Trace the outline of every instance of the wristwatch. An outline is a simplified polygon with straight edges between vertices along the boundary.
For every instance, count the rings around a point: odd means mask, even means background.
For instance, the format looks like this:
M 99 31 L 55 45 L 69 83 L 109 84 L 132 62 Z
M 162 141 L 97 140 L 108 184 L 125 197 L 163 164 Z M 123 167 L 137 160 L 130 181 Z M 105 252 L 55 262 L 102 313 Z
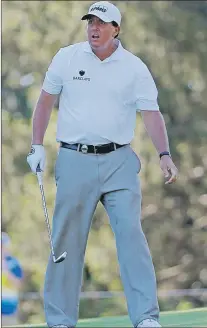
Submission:
M 161 160 L 162 156 L 167 155 L 170 157 L 171 157 L 170 153 L 168 151 L 164 151 L 160 153 L 159 156 Z

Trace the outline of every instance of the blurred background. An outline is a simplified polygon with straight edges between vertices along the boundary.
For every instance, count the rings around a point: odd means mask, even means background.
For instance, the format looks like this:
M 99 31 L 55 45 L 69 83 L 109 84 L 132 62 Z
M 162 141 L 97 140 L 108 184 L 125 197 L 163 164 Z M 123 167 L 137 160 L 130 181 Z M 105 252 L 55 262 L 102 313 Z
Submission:
M 138 113 L 135 137 L 132 146 L 140 157 L 143 169 L 140 174 L 143 194 L 142 213 L 142 225 L 149 243 L 157 275 L 159 301 L 161 310 L 187 309 L 207 306 L 207 137 L 207 21 L 207 1 L 115 1 L 123 15 L 120 37 L 123 46 L 141 58 L 149 66 L 159 91 L 159 104 L 167 126 L 172 155 L 180 173 L 175 185 L 165 186 L 159 164 L 159 160 Z M 11 240 L 11 253 L 17 258 L 23 269 L 24 277 L 19 290 L 20 301 L 18 315 L 18 323 L 37 323 L 44 322 L 42 295 L 44 277 L 49 251 L 49 245 L 39 189 L 36 178 L 30 171 L 26 158 L 31 142 L 31 120 L 32 112 L 40 92 L 45 73 L 53 57 L 60 48 L 86 39 L 86 23 L 80 20 L 81 16 L 86 13 L 92 1 L 2 1 L 2 197 L 2 231 L 7 232 Z M 80 307 L 80 318 L 125 314 L 127 310 L 118 268 L 114 238 L 106 214 L 100 204 L 95 213 L 87 248 Z M 55 141 L 57 108 L 53 112 L 45 139 L 47 155 L 47 166 L 45 174 L 45 190 L 49 214 L 52 217 L 56 187 L 53 175 L 57 146 Z

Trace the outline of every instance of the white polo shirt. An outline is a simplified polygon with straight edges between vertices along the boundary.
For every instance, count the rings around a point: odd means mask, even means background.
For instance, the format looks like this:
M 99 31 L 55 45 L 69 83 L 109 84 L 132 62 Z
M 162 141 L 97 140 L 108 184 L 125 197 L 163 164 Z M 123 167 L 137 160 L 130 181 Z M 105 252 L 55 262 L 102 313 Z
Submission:
M 119 45 L 115 52 L 109 57 L 102 61 L 94 54 L 88 42 L 83 42 L 66 47 L 60 49 L 53 59 L 47 71 L 43 85 L 43 90 L 51 94 L 60 94 L 60 98 L 57 127 L 57 141 L 63 141 L 69 143 L 78 143 L 98 145 L 113 142 L 120 144 L 125 144 L 130 143 L 133 138 L 136 121 L 136 111 L 145 110 L 159 111 L 159 107 L 157 101 L 157 89 L 153 79 L 146 65 L 137 57 L 122 47 L 119 40 Z

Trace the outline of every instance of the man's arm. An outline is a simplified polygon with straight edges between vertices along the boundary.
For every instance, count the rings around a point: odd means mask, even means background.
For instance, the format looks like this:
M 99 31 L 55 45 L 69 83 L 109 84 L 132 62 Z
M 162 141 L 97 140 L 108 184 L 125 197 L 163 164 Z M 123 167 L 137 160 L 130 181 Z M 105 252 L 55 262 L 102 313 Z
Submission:
M 44 171 L 45 163 L 46 155 L 45 157 L 45 152 L 43 144 L 44 137 L 50 118 L 53 107 L 58 96 L 57 94 L 51 94 L 47 92 L 42 89 L 41 93 L 38 100 L 33 116 L 33 122 L 32 141 L 31 150 L 27 157 L 27 161 L 30 166 L 32 171 L 36 173 L 38 165 L 42 171 Z
M 42 88 L 33 116 L 33 122 L 32 143 L 30 152 L 27 157 L 27 161 L 31 168 L 32 172 L 37 173 L 37 168 L 44 171 L 46 157 L 45 152 L 43 145 L 44 136 L 48 125 L 53 107 L 58 96 L 62 92 L 63 82 L 62 76 L 64 71 L 64 57 L 63 59 L 64 52 L 61 48 L 53 58 L 46 73 Z
M 162 115 L 160 111 L 155 111 L 141 110 L 142 119 L 143 119 L 146 130 L 152 141 L 156 149 L 159 154 L 162 152 L 166 151 L 170 152 L 168 139 L 166 127 L 163 116 Z M 169 178 L 166 182 L 166 184 L 168 184 L 176 181 L 177 177 L 178 171 L 172 160 L 170 156 L 166 155 L 165 155 L 161 157 L 160 162 L 160 166 L 166 178 L 169 177 Z
M 43 90 L 42 90 L 37 103 L 33 116 L 33 125 L 32 140 L 32 144 L 35 145 L 42 145 L 43 143 L 45 133 L 50 119 L 51 113 L 58 95 L 54 94 L 50 94 Z
M 166 151 L 170 152 L 168 138 L 165 124 L 163 116 L 160 111 L 150 111 L 142 110 L 141 113 L 144 124 L 148 134 L 152 140 L 153 143 L 159 155 L 162 151 Z
M 42 88 L 33 116 L 33 130 L 32 143 L 33 145 L 38 144 L 43 144 L 44 137 L 49 121 L 53 107 L 58 96 L 61 92 L 63 84 L 62 77 L 64 70 L 64 61 L 63 57 L 64 53 L 61 48 L 53 58 L 51 63 L 46 73 Z

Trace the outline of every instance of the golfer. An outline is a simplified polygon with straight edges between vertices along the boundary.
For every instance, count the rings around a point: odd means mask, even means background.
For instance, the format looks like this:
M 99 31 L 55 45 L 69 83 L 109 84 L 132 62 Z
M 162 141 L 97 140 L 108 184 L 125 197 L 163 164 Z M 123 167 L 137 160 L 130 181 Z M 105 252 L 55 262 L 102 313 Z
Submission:
M 148 245 L 141 226 L 141 195 L 139 175 L 141 165 L 138 157 L 130 146 L 134 133 L 136 122 L 136 111 L 141 112 L 144 123 L 160 158 L 160 165 L 168 184 L 176 182 L 177 170 L 171 158 L 165 124 L 157 102 L 157 90 L 153 79 L 146 65 L 137 57 L 125 49 L 117 37 L 120 31 L 121 17 L 119 9 L 111 3 L 104 1 L 92 4 L 82 20 L 87 20 L 87 31 L 88 41 L 61 48 L 54 57 L 47 71 L 33 117 L 33 131 L 31 151 L 26 160 L 35 174 L 38 164 L 43 172 L 46 158 L 43 141 L 53 107 L 59 94 L 60 96 L 56 138 L 60 145 L 55 168 L 57 190 L 53 221 L 53 237 L 56 253 L 60 254 L 67 250 L 66 260 L 59 264 L 54 264 L 50 256 L 46 274 L 44 292 L 44 301 L 46 320 L 49 327 L 75 327 L 77 323 L 85 250 L 93 215 L 99 200 L 107 211 L 115 237 L 121 276 L 127 301 L 129 315 L 134 327 L 159 327 L 159 309 L 156 291 L 156 281 L 154 269 Z

